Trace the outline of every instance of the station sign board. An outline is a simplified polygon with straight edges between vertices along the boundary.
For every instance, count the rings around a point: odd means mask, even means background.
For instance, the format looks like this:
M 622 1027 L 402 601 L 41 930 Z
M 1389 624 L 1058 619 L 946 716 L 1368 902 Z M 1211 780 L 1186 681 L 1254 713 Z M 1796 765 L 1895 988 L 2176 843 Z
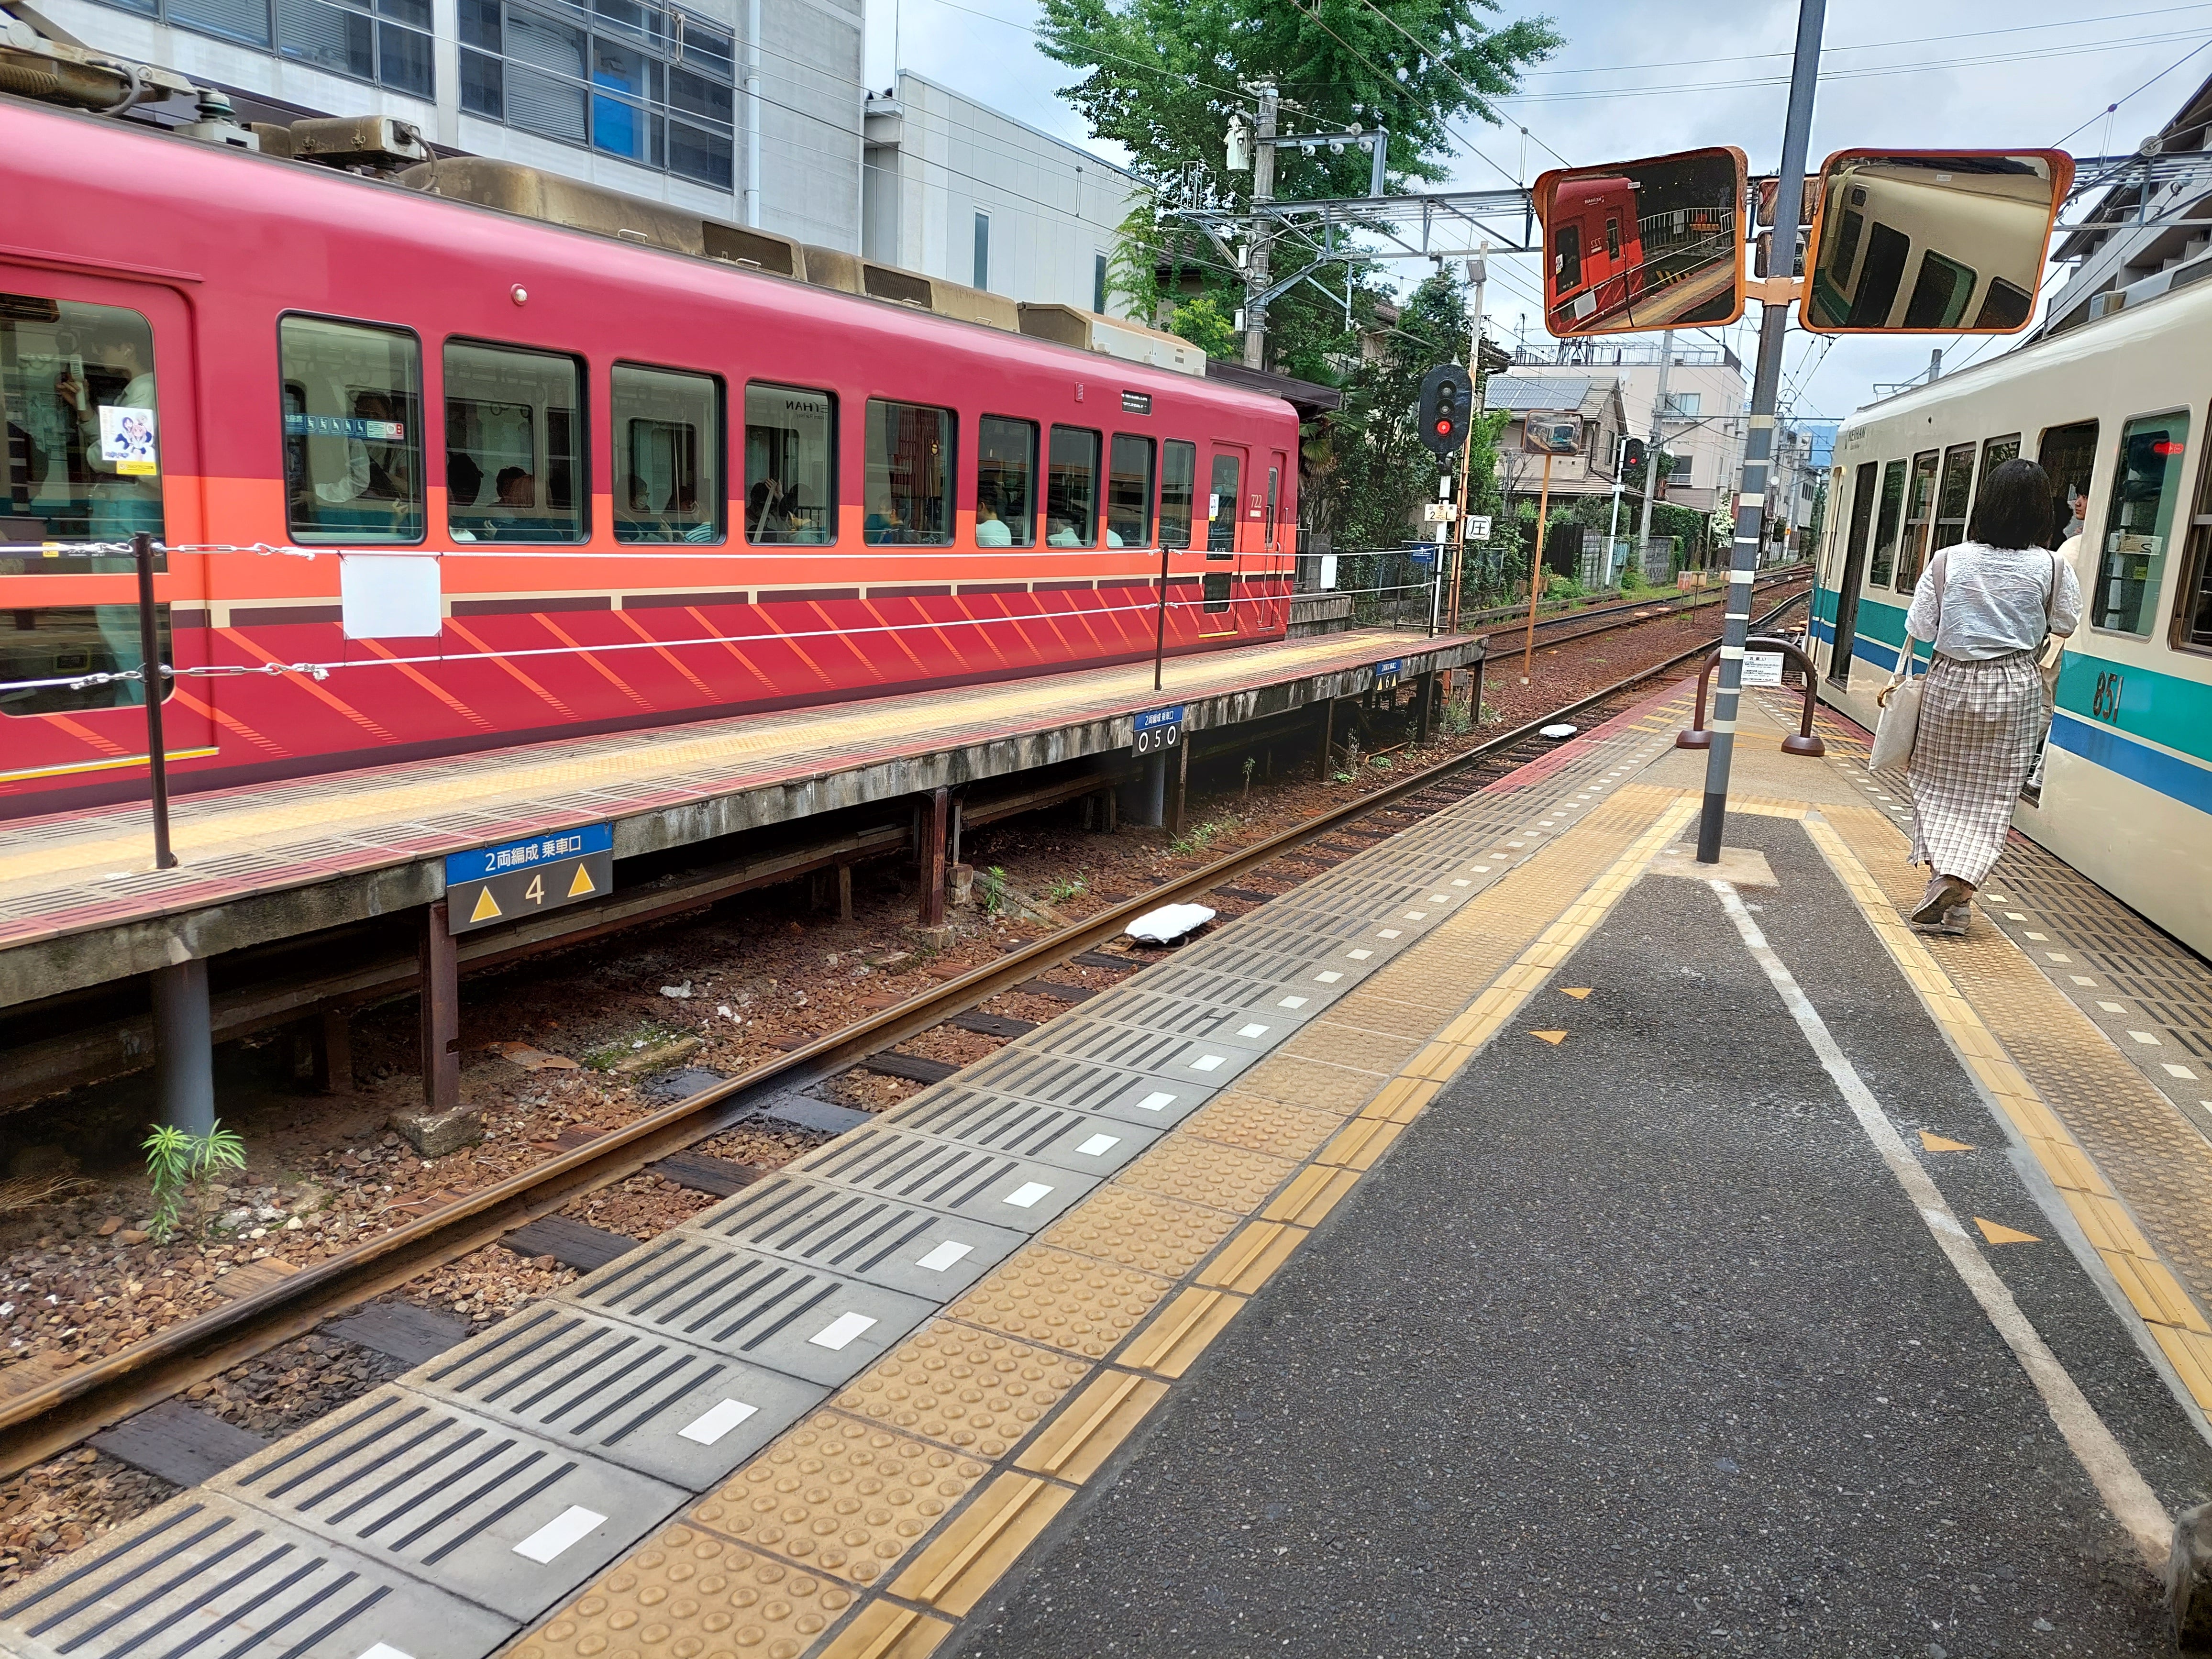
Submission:
M 1403 671 L 1403 659 L 1392 659 L 1376 664 L 1373 672 L 1373 690 L 1382 690 L 1395 689 L 1401 682 Z
M 599 823 L 538 836 L 448 855 L 446 863 L 448 932 L 459 934 L 605 895 L 611 890 L 612 824 Z
M 1172 749 L 1179 744 L 1185 709 L 1182 704 L 1139 713 L 1134 719 L 1134 753 L 1140 757 Z

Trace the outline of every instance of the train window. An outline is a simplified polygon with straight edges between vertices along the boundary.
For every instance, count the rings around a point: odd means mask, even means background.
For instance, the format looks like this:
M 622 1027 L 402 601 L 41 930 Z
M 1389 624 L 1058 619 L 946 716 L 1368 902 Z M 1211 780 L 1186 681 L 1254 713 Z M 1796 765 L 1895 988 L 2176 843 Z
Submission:
M 1046 509 L 1048 544 L 1056 546 L 1093 546 L 1097 541 L 1100 440 L 1098 433 L 1055 425 L 1051 430 Z
M 1976 271 L 1931 249 L 1924 252 L 1912 292 L 1909 297 L 1903 325 L 1904 328 L 1929 330 L 1958 326 L 1978 280 Z
M 1829 273 L 1839 285 L 1846 282 L 1863 234 L 1865 221 L 1863 214 L 1846 210 L 1841 218 L 1839 230 L 1828 265 Z M 1853 195 L 1863 198 L 1863 191 L 1854 191 Z
M 2040 442 L 2038 459 L 2050 481 L 2052 490 L 2055 521 L 2052 545 L 2057 545 L 2084 531 L 2099 437 L 2099 422 L 2088 421 L 2045 429 Z
M 1280 478 L 1280 468 L 1271 465 L 1267 472 L 1267 484 L 1265 503 L 1264 545 L 1272 551 L 1277 545 L 1278 497 Z
M 422 539 L 425 528 L 419 343 L 410 332 L 292 315 L 279 323 L 285 477 L 290 534 L 301 542 L 411 542 Z
M 1235 550 L 1241 477 L 1241 460 L 1236 456 L 1217 453 L 1212 459 L 1207 549 L 1210 555 L 1228 555 Z
M 18 608 L 0 614 L 0 685 L 134 670 L 142 666 L 139 611 L 135 604 Z M 143 686 L 140 681 L 112 681 L 104 684 L 74 687 L 63 684 L 0 690 L 0 715 L 33 716 L 143 704 Z M 172 661 L 169 605 L 156 605 L 157 648 L 163 662 Z M 164 686 L 164 702 L 175 692 L 173 678 Z
M 827 392 L 756 382 L 745 390 L 746 540 L 756 544 L 828 544 L 836 539 L 836 398 Z
M 2187 537 L 2186 563 L 2178 590 L 2169 634 L 2169 643 L 2177 651 L 2212 653 L 2212 465 L 2201 473 L 2197 504 Z
M 1855 588 L 1856 574 L 1864 569 L 1876 494 L 1878 470 L 1876 464 L 1868 462 L 1856 468 L 1849 515 L 1844 568 L 1847 574 L 1839 586 Z
M 588 481 L 584 469 L 582 371 L 578 361 L 567 356 L 512 347 L 449 341 L 444 356 L 448 526 L 455 539 L 529 543 L 568 543 L 585 539 Z
M 1608 261 L 1618 262 L 1620 257 L 1620 221 L 1617 216 L 1608 216 L 1606 221 L 1606 237 Z
M 1868 579 L 1869 586 L 1886 587 L 1892 585 L 1905 495 L 1906 464 L 1901 460 L 1888 463 L 1883 471 L 1879 512 Z
M 611 385 L 615 450 L 615 537 L 624 543 L 707 543 L 724 540 L 722 383 L 714 376 L 617 364 L 611 370 Z
M 979 422 L 975 539 L 978 546 L 1030 546 L 1034 541 L 1036 524 L 1035 479 L 1038 431 L 1036 423 L 988 415 Z
M 1856 329 L 1887 327 L 1911 249 L 1911 238 L 1875 220 L 1869 227 L 1867 250 L 1850 299 L 1846 326 Z
M 141 531 L 159 538 L 163 532 L 156 422 L 154 343 L 148 320 L 134 310 L 0 293 L 0 428 L 4 428 L 4 471 L 0 478 L 0 544 L 124 540 Z M 0 569 L 55 574 L 131 568 L 128 558 L 0 556 Z
M 1555 279 L 1554 292 L 1556 297 L 1564 298 L 1580 288 L 1583 282 L 1579 225 L 1569 223 L 1561 226 L 1556 236 Z
M 2183 468 L 2190 419 L 2184 411 L 2129 421 L 2123 428 L 2118 465 L 2106 517 L 2095 586 L 2089 605 L 2092 623 L 2096 629 L 2134 635 L 2148 634 L 2153 600 L 2159 586 L 2183 489 Z
M 2019 456 L 2021 446 L 2021 434 L 2016 433 L 1988 440 L 1983 444 L 1980 465 L 1980 475 L 1984 481 L 1996 467 Z
M 1972 499 L 1972 483 L 1976 449 L 1972 443 L 1953 446 L 1944 453 L 1938 492 L 1936 518 L 1931 550 L 1941 550 L 1964 540 Z
M 1231 576 L 1225 573 L 1206 573 L 1202 578 L 1203 611 L 1207 613 L 1226 613 L 1231 607 Z
M 1973 325 L 1977 329 L 2015 330 L 2026 325 L 2033 308 L 2034 295 L 2000 276 L 1992 278 Z
M 866 405 L 866 445 L 864 488 L 864 539 L 870 544 L 949 544 L 952 539 L 956 416 L 950 410 L 871 398 Z
M 1929 451 L 1914 456 L 1903 535 L 1899 539 L 1893 586 L 1899 593 L 1913 592 L 1928 550 L 1929 538 L 1936 502 L 1936 485 L 1941 452 Z
M 1169 440 L 1164 443 L 1159 516 L 1159 542 L 1164 548 L 1188 549 L 1191 545 L 1197 454 L 1195 443 Z
M 1110 447 L 1107 506 L 1107 544 L 1110 546 L 1150 546 L 1154 443 L 1150 438 L 1127 434 L 1115 434 Z

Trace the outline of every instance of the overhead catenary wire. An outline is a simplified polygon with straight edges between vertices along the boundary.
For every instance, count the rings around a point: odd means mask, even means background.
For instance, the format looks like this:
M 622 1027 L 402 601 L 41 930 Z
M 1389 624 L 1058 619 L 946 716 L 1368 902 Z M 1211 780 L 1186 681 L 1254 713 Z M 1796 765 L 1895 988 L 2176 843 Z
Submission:
M 2172 73 L 2212 46 L 2212 40 L 2207 40 L 2118 100 L 2114 100 L 2054 142 L 2053 148 L 2064 144 L 2100 119 L 2108 116 L 2135 97 Z

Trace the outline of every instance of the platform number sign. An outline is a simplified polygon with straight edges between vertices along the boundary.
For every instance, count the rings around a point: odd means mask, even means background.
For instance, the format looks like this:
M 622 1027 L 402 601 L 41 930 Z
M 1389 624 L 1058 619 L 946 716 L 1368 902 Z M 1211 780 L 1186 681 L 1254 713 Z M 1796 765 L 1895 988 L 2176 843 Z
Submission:
M 601 823 L 448 855 L 446 865 L 448 929 L 458 934 L 605 895 L 611 889 L 612 825 Z
M 1401 683 L 1403 670 L 1403 659 L 1394 659 L 1377 663 L 1374 667 L 1373 689 L 1376 690 L 1393 690 Z
M 1143 712 L 1135 716 L 1133 749 L 1136 755 L 1141 757 L 1173 749 L 1180 744 L 1185 706 L 1176 706 Z

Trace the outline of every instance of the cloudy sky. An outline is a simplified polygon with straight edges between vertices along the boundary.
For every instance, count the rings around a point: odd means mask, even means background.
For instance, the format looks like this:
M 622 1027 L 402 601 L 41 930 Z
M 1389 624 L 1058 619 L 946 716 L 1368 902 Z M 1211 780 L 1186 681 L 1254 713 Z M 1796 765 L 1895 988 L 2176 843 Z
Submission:
M 2000 8 L 1912 0 L 1836 0 L 1829 8 L 1811 155 L 1849 146 L 2064 146 L 2078 155 L 2126 151 L 2160 126 L 2212 69 L 2212 3 L 2176 6 L 2168 0 L 2021 0 Z M 1561 156 L 1579 166 L 1701 145 L 1733 143 L 1747 150 L 1754 173 L 1776 167 L 1796 13 L 1795 1 L 1588 0 L 1573 9 L 1535 7 L 1559 18 L 1569 44 L 1526 82 L 1526 96 L 1501 106 L 1502 128 L 1467 121 L 1455 185 L 1482 189 L 1526 179 Z M 1082 118 L 1054 95 L 1070 74 L 1034 49 L 1035 7 L 1020 0 L 869 0 L 868 82 L 881 88 L 899 64 L 1059 137 L 1089 142 Z M 2001 349 L 1973 340 L 1820 341 L 1793 332 L 1785 358 L 1785 402 L 1803 417 L 1839 417 L 1869 398 L 1875 383 L 1901 380 L 1926 368 L 1930 343 L 1944 344 L 1951 364 Z M 1530 335 L 1539 334 L 1533 257 L 1494 260 L 1488 306 L 1492 335 L 1511 337 L 1526 313 Z M 1748 359 L 1758 307 L 1753 307 L 1741 344 Z M 1525 14 L 1514 0 L 1502 0 L 1504 18 Z

